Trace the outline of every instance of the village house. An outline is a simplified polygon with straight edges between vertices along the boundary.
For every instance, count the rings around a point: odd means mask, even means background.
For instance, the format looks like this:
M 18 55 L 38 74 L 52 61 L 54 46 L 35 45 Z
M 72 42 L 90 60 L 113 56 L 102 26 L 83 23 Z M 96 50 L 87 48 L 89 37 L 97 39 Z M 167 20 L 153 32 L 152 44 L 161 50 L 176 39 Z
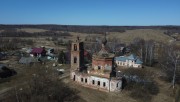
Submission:
M 35 57 L 41 57 L 46 55 L 46 51 L 44 47 L 40 48 L 33 48 L 31 52 L 30 51 L 30 56 Z
M 144 63 L 140 60 L 141 59 L 133 54 L 132 54 L 128 56 L 123 56 L 115 57 L 115 62 L 117 65 L 118 66 L 129 67 L 138 68 L 142 68 L 142 63 Z
M 97 53 L 94 53 L 92 59 L 92 66 L 87 66 L 89 67 L 84 66 L 84 52 L 83 41 L 82 43 L 78 37 L 76 41 L 77 42 L 73 42 L 71 48 L 71 71 L 70 76 L 72 80 L 83 86 L 108 92 L 113 92 L 120 91 L 122 87 L 122 77 L 118 76 L 116 76 L 116 71 L 114 67 L 114 54 L 108 53 L 105 48 L 105 46 L 107 42 L 106 38 L 106 36 L 102 42 L 102 46 L 101 50 Z

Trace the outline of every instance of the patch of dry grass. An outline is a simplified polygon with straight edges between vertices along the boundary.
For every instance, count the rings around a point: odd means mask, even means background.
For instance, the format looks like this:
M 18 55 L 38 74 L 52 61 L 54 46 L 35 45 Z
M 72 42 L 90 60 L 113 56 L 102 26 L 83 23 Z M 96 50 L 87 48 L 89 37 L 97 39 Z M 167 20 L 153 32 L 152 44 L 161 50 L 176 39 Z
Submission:
M 29 33 L 33 33 L 42 32 L 49 31 L 44 29 L 31 28 L 20 28 L 22 29 L 17 29 L 17 31 L 24 31 Z
M 79 91 L 80 91 L 79 95 L 81 99 L 82 98 L 83 101 L 80 101 L 78 102 L 84 102 L 84 101 L 89 102 L 139 102 L 129 97 L 127 92 L 112 93 L 104 92 L 93 89 L 87 88 L 79 85 L 75 83 L 70 81 L 69 85 L 74 88 L 78 90 Z

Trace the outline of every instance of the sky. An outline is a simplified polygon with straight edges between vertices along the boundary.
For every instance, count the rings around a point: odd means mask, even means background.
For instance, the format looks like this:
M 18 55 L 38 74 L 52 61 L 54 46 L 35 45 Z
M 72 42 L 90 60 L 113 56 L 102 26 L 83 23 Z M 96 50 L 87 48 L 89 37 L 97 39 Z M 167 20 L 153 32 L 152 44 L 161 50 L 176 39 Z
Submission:
M 0 24 L 50 24 L 73 25 L 113 25 L 117 26 L 134 25 L 140 25 L 144 26 L 155 25 L 180 25 L 180 0 L 0 0 Z

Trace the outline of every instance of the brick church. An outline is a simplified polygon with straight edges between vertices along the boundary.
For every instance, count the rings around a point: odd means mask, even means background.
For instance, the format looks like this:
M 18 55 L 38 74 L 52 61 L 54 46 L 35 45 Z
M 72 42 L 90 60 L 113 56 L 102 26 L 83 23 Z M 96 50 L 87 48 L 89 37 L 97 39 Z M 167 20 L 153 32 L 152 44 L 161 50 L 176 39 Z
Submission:
M 101 50 L 97 53 L 94 53 L 92 57 L 92 65 L 87 67 L 84 64 L 84 46 L 83 42 L 80 41 L 79 36 L 76 41 L 72 43 L 71 48 L 71 71 L 70 75 L 72 80 L 83 86 L 88 87 L 95 89 L 109 92 L 113 92 L 120 91 L 122 88 L 122 77 L 120 77 L 116 76 L 116 71 L 114 65 L 114 54 L 108 53 L 108 52 L 105 48 L 107 41 L 105 36 L 102 42 L 102 46 Z

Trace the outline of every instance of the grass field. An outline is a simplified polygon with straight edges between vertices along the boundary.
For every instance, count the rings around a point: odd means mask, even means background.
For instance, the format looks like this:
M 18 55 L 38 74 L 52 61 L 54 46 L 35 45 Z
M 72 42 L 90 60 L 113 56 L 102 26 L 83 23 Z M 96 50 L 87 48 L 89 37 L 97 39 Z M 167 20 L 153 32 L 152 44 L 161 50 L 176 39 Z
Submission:
M 116 38 L 120 40 L 120 41 L 124 43 L 128 43 L 132 42 L 134 38 L 141 38 L 145 40 L 152 40 L 150 39 L 157 41 L 157 42 L 161 42 L 168 43 L 174 40 L 173 38 L 169 36 L 164 34 L 165 30 L 151 29 L 138 29 L 134 30 L 125 30 L 127 31 L 122 33 L 118 32 L 108 32 L 110 33 L 106 36 L 109 38 Z M 101 34 L 88 34 L 84 33 L 68 32 L 73 36 L 67 38 L 70 40 L 74 40 L 77 36 L 81 37 L 79 38 L 83 40 L 86 38 L 84 37 L 90 36 L 94 36 L 94 39 L 99 36 L 103 37 L 102 36 Z M 21 29 L 16 29 L 19 31 L 23 31 L 31 33 L 40 32 L 44 32 L 49 30 L 42 29 L 28 28 L 23 28 Z
M 29 33 L 33 33 L 42 32 L 48 31 L 49 30 L 42 29 L 30 28 L 20 28 L 22 29 L 17 29 L 17 31 L 24 31 Z
M 133 41 L 134 38 L 141 38 L 145 40 L 154 40 L 158 42 L 162 42 L 167 43 L 171 40 L 173 40 L 173 38 L 169 36 L 164 34 L 164 30 L 160 30 L 146 29 L 138 29 L 136 30 L 127 30 L 126 32 L 122 33 L 113 32 L 108 35 L 109 38 L 117 38 L 123 42 L 124 42 L 128 43 Z
M 107 38 L 111 38 L 109 39 L 115 38 L 120 39 L 118 40 L 124 43 L 128 43 L 127 44 L 133 41 L 133 39 L 137 38 L 141 38 L 145 40 L 153 40 L 159 42 L 168 43 L 174 40 L 173 38 L 169 36 L 164 34 L 164 30 L 148 29 L 139 29 L 135 30 L 125 30 L 127 31 L 122 33 L 118 32 L 109 32 L 109 35 L 108 33 Z M 97 36 L 98 37 L 103 37 L 102 34 L 91 34 L 79 33 L 71 32 L 69 33 L 73 36 L 70 38 L 71 40 L 76 38 L 77 36 L 81 37 L 79 38 L 83 40 L 85 39 L 85 37 L 89 36 L 94 37 L 95 40 Z

